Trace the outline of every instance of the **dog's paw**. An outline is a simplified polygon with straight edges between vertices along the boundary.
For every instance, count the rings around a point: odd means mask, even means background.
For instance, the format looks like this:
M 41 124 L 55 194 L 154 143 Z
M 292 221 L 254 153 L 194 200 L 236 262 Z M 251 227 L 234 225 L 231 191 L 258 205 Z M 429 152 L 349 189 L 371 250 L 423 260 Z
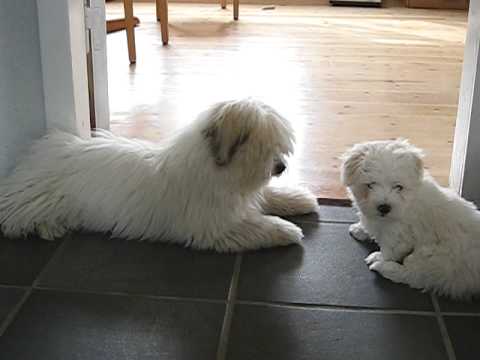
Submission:
M 305 189 L 297 189 L 298 194 L 297 199 L 295 206 L 295 213 L 298 215 L 313 213 L 319 213 L 319 206 L 316 197 L 309 190 Z
M 304 236 L 302 229 L 295 225 L 289 222 L 285 221 L 281 226 L 278 230 L 279 230 L 274 239 L 275 245 L 282 245 L 297 244 L 301 243 Z
M 307 189 L 303 188 L 281 187 L 274 187 L 268 186 L 263 191 L 263 203 L 262 205 L 264 213 L 279 216 L 291 216 L 300 215 L 318 212 L 319 207 L 315 196 Z
M 384 261 L 382 253 L 379 251 L 377 251 L 372 253 L 365 258 L 365 263 L 370 266 L 376 262 Z
M 45 240 L 47 240 L 52 241 L 56 239 L 61 238 L 68 232 L 65 228 L 58 226 L 51 226 L 44 223 L 42 223 L 37 225 L 36 229 L 39 237 Z
M 397 283 L 406 283 L 406 275 L 404 266 L 401 265 L 393 261 L 385 261 L 381 260 L 373 263 L 369 266 L 369 269 L 378 273 L 387 279 Z
M 385 262 L 382 260 L 378 261 L 376 261 L 370 264 L 369 265 L 369 270 L 377 272 L 381 274 L 384 267 Z
M 355 240 L 360 241 L 371 241 L 369 234 L 368 234 L 360 223 L 356 223 L 349 226 L 349 233 Z
M 273 216 L 261 216 L 250 219 L 248 219 L 238 224 L 228 232 L 217 239 L 214 246 L 217 251 L 226 252 L 231 252 L 255 250 L 263 248 L 268 248 L 280 246 L 284 246 L 301 243 L 303 236 L 302 230 L 297 226 L 279 217 Z

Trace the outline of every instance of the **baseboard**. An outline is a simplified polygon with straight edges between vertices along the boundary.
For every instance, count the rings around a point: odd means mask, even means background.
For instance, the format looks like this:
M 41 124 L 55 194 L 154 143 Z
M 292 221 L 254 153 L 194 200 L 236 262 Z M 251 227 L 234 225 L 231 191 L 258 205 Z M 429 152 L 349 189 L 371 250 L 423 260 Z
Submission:
M 286 5 L 295 6 L 304 6 L 308 5 L 312 6 L 319 5 L 329 5 L 329 0 L 240 0 L 240 7 L 242 4 L 257 5 L 281 5 L 288 6 Z M 205 4 L 213 4 L 220 3 L 220 1 L 210 0 L 169 0 L 169 3 L 182 3 Z M 135 3 L 155 3 L 155 0 L 134 0 Z M 233 1 L 229 0 L 227 4 L 231 5 Z M 124 0 L 114 0 L 117 2 L 121 2 Z
M 351 6 L 372 7 L 381 7 L 383 2 L 379 0 L 375 1 L 354 0 L 330 0 L 330 4 L 337 6 Z
M 330 6 L 330 0 L 240 0 L 240 5 L 244 4 L 255 5 L 268 5 L 291 6 Z M 215 4 L 221 1 L 209 0 L 169 0 L 169 3 L 182 3 L 205 4 Z M 405 7 L 405 0 L 382 0 L 382 7 Z M 155 3 L 155 0 L 134 0 L 134 3 Z M 123 0 L 107 0 L 110 2 L 123 2 Z M 229 0 L 228 2 L 230 5 L 233 1 Z

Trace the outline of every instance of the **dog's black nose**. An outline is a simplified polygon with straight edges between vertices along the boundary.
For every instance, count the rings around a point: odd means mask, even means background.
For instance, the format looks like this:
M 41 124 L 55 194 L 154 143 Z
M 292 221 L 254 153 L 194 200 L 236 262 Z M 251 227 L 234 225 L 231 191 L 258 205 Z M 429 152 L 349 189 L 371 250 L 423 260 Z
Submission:
M 285 171 L 286 167 L 284 163 L 282 162 L 278 162 L 280 163 L 275 164 L 274 171 L 274 175 L 279 175 L 283 173 Z
M 388 204 L 380 204 L 377 208 L 377 209 L 382 216 L 383 216 L 387 214 L 391 211 L 391 206 Z

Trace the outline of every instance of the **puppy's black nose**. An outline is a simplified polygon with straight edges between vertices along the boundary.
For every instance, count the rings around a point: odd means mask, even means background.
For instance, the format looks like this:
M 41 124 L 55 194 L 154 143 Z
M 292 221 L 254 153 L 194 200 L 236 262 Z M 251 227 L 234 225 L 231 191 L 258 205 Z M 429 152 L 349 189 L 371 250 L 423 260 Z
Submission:
M 283 173 L 285 171 L 286 167 L 284 163 L 280 162 L 276 164 L 274 168 L 274 175 L 279 175 Z
M 383 216 L 387 214 L 391 211 L 391 206 L 388 204 L 380 204 L 377 208 L 377 209 L 382 216 Z

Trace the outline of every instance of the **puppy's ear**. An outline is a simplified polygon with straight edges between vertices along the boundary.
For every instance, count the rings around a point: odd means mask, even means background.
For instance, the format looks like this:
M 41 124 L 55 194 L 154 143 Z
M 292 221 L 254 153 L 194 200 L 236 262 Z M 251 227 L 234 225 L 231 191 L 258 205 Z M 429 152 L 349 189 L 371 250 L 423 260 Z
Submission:
M 423 151 L 411 145 L 410 145 L 408 150 L 408 154 L 411 160 L 413 161 L 415 174 L 418 180 L 419 180 L 423 179 L 424 175 L 424 163 L 423 161 L 424 155 Z
M 224 107 L 214 109 L 211 121 L 208 127 L 203 130 L 203 134 L 208 143 L 215 161 L 218 166 L 227 166 L 242 145 L 246 143 L 250 135 L 250 131 L 247 125 L 240 115 L 227 106 L 222 106 Z
M 408 139 L 400 138 L 396 140 L 401 148 L 401 152 L 403 152 L 413 164 L 413 168 L 415 173 L 416 178 L 419 180 L 423 179 L 424 173 L 424 164 L 423 160 L 424 156 L 424 152 L 420 149 L 409 143 Z
M 342 156 L 341 180 L 344 186 L 350 186 L 354 184 L 359 173 L 366 155 L 365 150 L 363 146 L 356 145 Z
M 423 179 L 424 173 L 424 169 L 423 154 L 419 155 L 420 154 L 416 154 L 415 157 L 415 167 L 417 176 L 419 180 Z

